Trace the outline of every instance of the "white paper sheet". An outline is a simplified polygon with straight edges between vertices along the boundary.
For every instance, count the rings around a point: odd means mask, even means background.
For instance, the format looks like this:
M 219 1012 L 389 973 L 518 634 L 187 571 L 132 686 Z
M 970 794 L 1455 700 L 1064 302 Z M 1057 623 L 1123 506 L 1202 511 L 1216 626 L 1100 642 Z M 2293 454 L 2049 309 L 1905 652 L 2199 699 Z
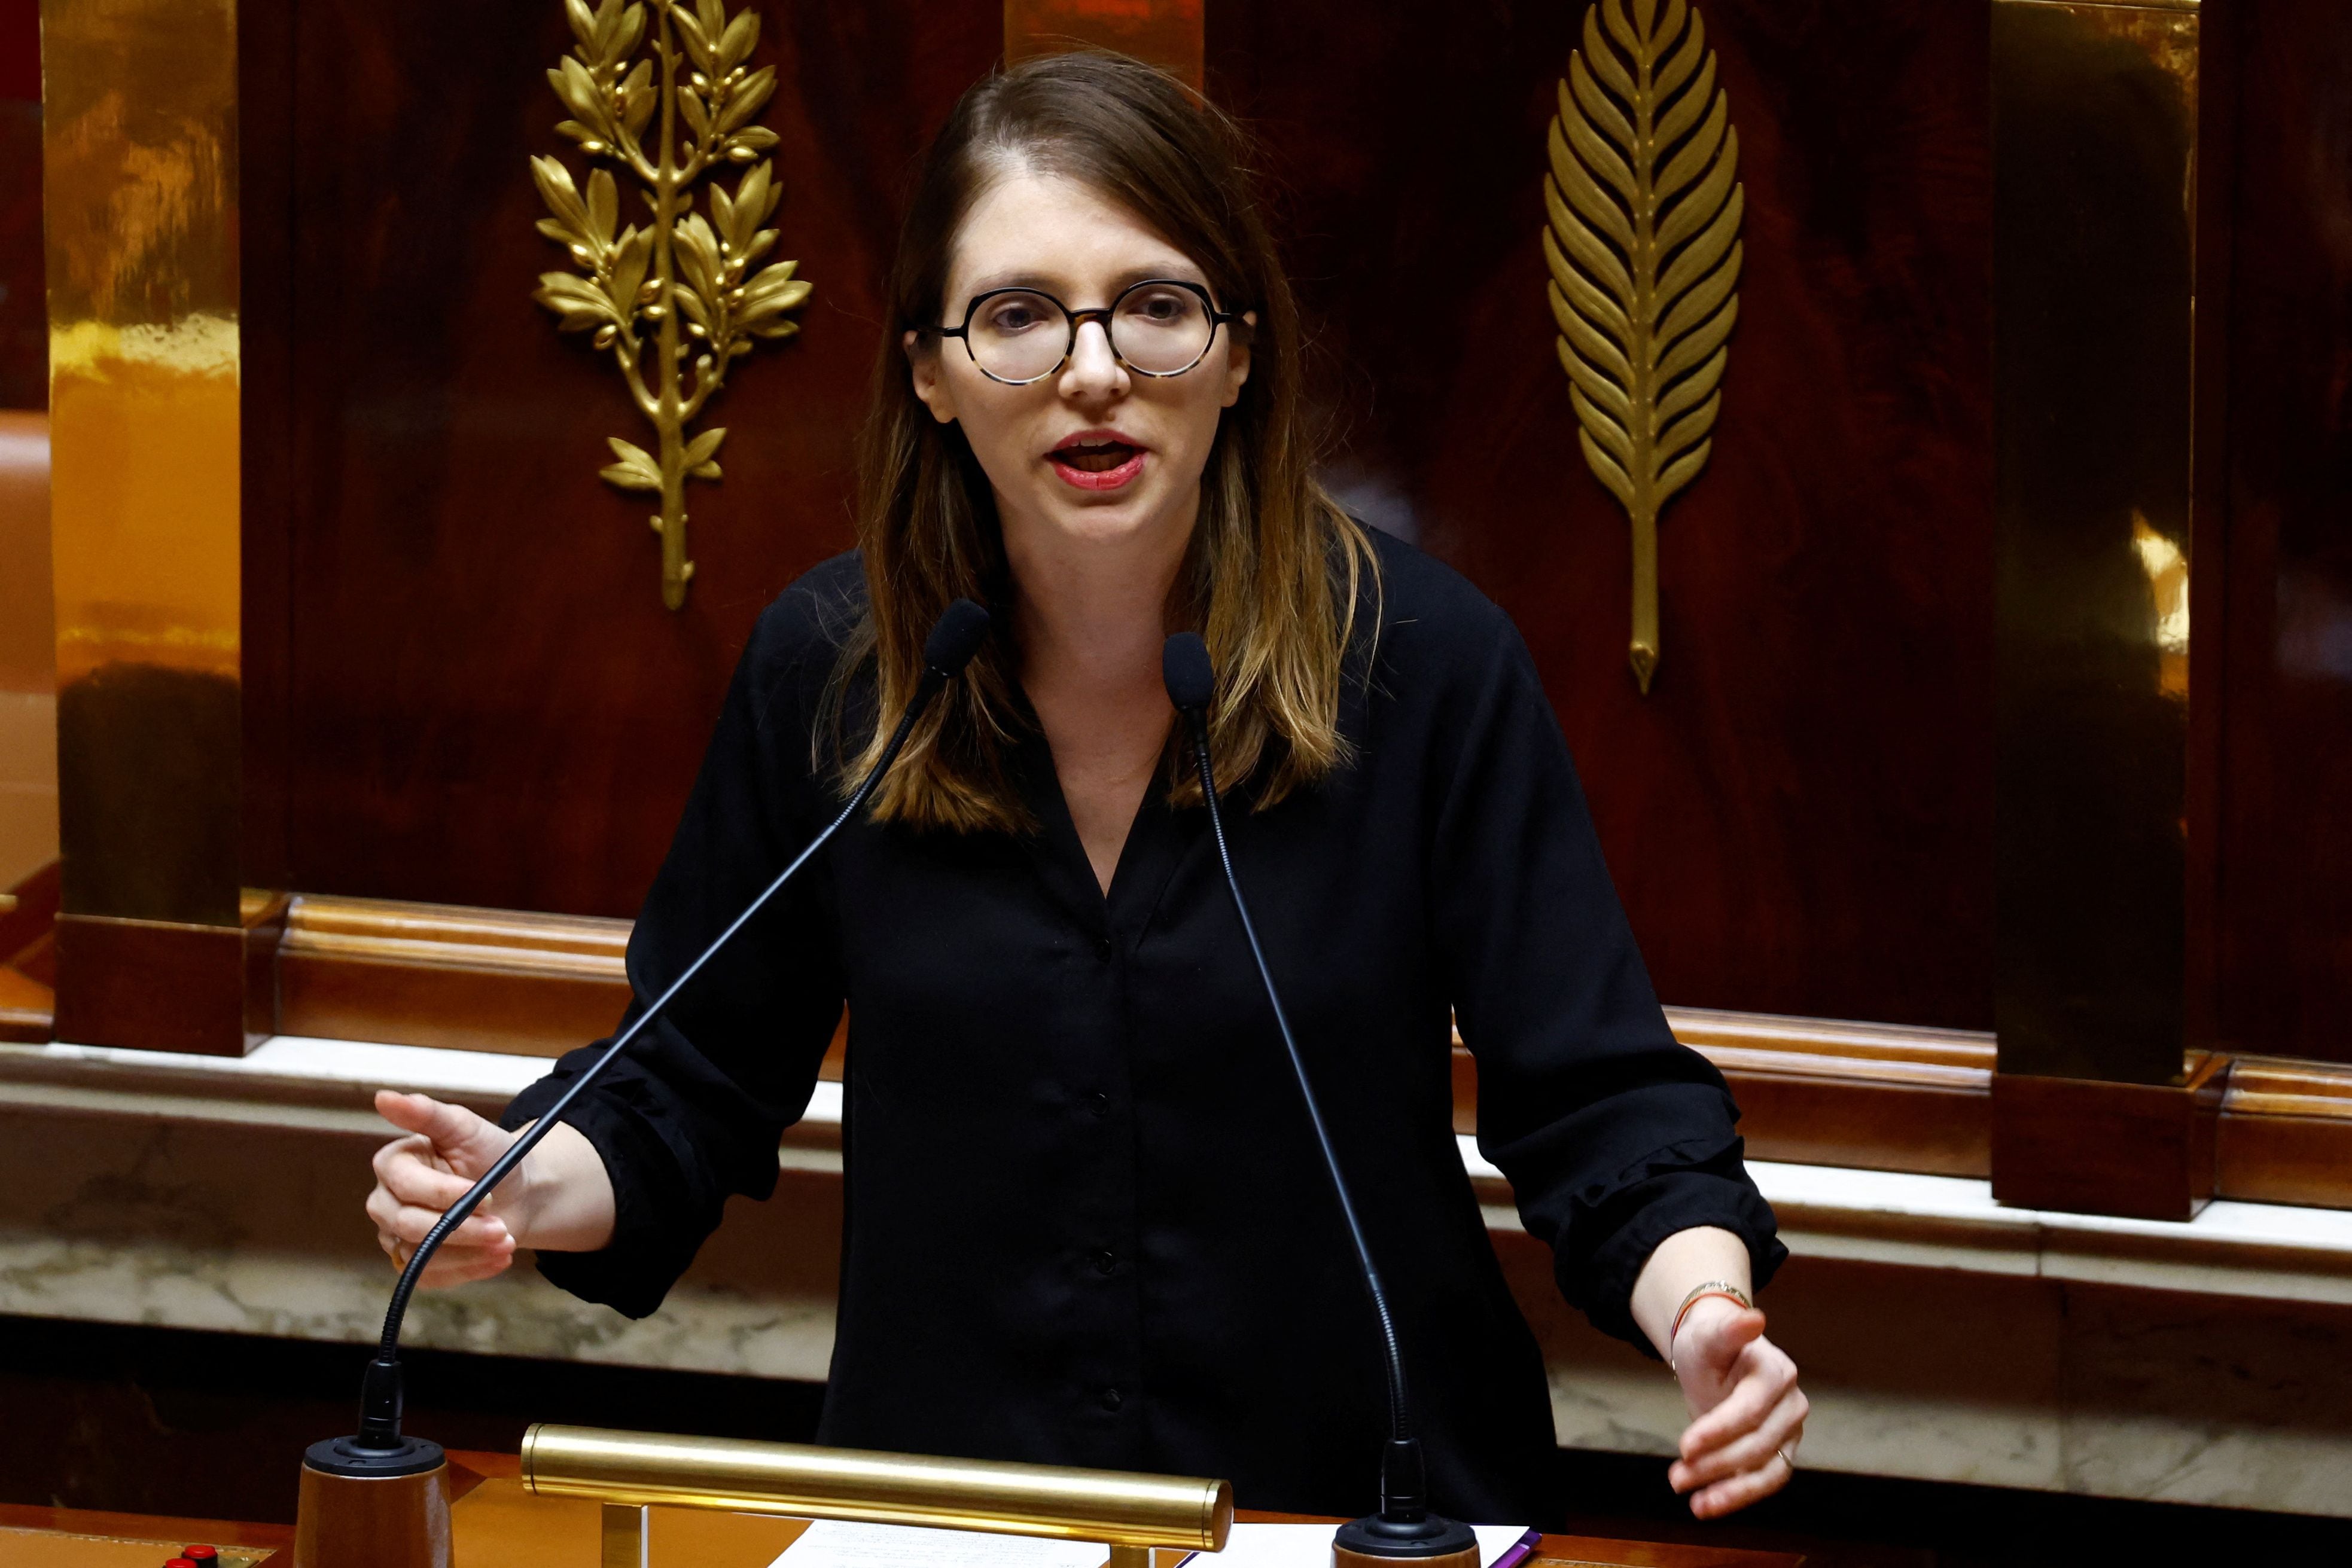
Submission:
M 1105 1568 L 1108 1552 L 1101 1543 L 1047 1540 L 1005 1534 L 818 1520 L 772 1564 L 770 1568 Z
M 1103 1545 L 982 1532 L 872 1524 L 818 1520 L 769 1568 L 1104 1568 L 1108 1554 Z M 1328 1568 L 1333 1526 L 1327 1524 L 1234 1524 L 1224 1552 L 1196 1553 L 1187 1560 L 1192 1568 Z M 1483 1568 L 1491 1568 L 1528 1534 L 1520 1526 L 1474 1526 Z

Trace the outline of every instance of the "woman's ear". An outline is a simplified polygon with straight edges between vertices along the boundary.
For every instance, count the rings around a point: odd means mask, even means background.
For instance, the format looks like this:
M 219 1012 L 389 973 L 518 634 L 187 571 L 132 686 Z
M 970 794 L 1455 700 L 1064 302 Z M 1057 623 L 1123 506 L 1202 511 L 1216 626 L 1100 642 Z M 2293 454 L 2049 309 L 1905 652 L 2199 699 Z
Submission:
M 921 333 L 909 329 L 902 336 L 902 348 L 909 361 L 913 390 L 940 423 L 953 423 L 957 417 L 951 392 L 941 373 L 940 357 L 934 343 L 927 342 Z
M 1222 406 L 1230 407 L 1235 403 L 1248 377 L 1251 364 L 1250 340 L 1254 336 L 1257 317 L 1255 311 L 1244 311 L 1240 319 L 1249 330 L 1238 332 L 1229 331 L 1227 339 L 1227 358 Z

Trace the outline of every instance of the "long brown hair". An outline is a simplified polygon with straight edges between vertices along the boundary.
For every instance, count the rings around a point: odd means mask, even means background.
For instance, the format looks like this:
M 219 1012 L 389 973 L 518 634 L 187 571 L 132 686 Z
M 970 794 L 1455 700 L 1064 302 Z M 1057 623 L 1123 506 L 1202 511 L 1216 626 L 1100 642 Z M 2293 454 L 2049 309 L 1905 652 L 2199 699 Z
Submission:
M 1224 411 L 1203 472 L 1198 519 L 1175 591 L 1175 614 L 1204 635 L 1219 675 L 1210 727 L 1221 780 L 1255 783 L 1254 802 L 1265 807 L 1349 760 L 1338 714 L 1359 593 L 1379 579 L 1369 540 L 1314 476 L 1316 452 L 1301 402 L 1301 332 L 1295 303 L 1246 170 L 1248 143 L 1237 125 L 1168 75 L 1120 54 L 1079 50 L 994 72 L 962 95 L 923 162 L 887 286 L 891 326 L 881 350 L 859 456 L 858 533 L 870 605 L 845 643 L 832 690 L 836 718 L 849 681 L 870 660 L 877 670 L 876 727 L 838 771 L 851 780 L 873 766 L 922 674 L 921 643 L 938 615 L 958 596 L 1003 608 L 1013 595 L 991 488 L 959 424 L 940 425 L 914 393 L 899 330 L 930 330 L 940 320 L 953 243 L 965 217 L 992 179 L 1015 162 L 1084 183 L 1130 210 L 1199 265 L 1223 310 L 1255 310 L 1250 375 L 1235 405 Z M 1031 825 L 1003 768 L 1003 747 L 1020 728 L 1012 639 L 998 634 L 925 716 L 872 800 L 876 818 L 964 831 Z M 1171 798 L 1198 800 L 1198 782 L 1171 765 Z

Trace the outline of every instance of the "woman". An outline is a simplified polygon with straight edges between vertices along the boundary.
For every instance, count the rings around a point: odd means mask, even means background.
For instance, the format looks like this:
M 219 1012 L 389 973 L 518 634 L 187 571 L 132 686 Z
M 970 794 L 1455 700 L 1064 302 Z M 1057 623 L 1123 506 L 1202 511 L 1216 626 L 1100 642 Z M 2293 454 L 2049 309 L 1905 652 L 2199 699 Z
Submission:
M 1529 1230 L 1555 1249 L 1561 1288 L 1601 1325 L 1672 1361 L 1694 1416 L 1671 1476 L 1703 1517 L 1741 1507 L 1785 1483 L 1806 1405 L 1746 1294 L 1780 1259 L 1769 1212 L 1746 1177 L 1721 1078 L 1669 1035 L 1606 875 L 1562 739 L 1521 641 L 1502 613 L 1447 569 L 1354 525 L 1315 481 L 1299 414 L 1299 327 L 1227 120 L 1131 59 L 1083 53 L 1022 66 L 977 85 L 941 130 L 919 182 L 890 287 L 904 337 L 885 354 L 862 468 L 861 551 L 818 567 L 766 611 L 742 659 L 690 802 L 630 942 L 629 972 L 641 1007 L 803 845 L 870 763 L 914 687 L 925 631 L 957 595 L 995 606 L 999 632 L 921 724 L 869 810 L 695 985 L 439 1255 L 428 1285 L 489 1276 L 528 1245 L 557 1284 L 637 1316 L 654 1311 L 733 1194 L 772 1191 L 779 1131 L 802 1113 L 845 1002 L 847 1228 L 824 1442 L 1230 1477 L 1244 1506 L 1353 1515 L 1369 1511 L 1384 1425 L 1380 1346 L 1353 1259 L 1173 736 L 1160 649 L 1172 629 L 1201 629 L 1220 670 L 1212 727 L 1236 862 L 1398 1312 L 1436 1508 L 1465 1520 L 1549 1520 L 1552 1429 L 1542 1362 L 1498 1270 L 1450 1127 L 1449 1019 L 1480 1059 L 1482 1147 L 1510 1177 Z M 396 1260 L 589 1056 L 577 1052 L 516 1100 L 500 1127 L 415 1095 L 378 1101 L 410 1134 L 380 1153 L 370 1212 Z

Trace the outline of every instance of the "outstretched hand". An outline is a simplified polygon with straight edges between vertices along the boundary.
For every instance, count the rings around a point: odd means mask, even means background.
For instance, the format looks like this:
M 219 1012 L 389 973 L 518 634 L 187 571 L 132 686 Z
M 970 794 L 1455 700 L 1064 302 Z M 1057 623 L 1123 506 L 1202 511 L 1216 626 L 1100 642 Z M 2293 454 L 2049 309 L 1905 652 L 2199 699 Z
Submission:
M 444 1214 L 506 1151 L 517 1136 L 466 1109 L 422 1095 L 383 1091 L 374 1097 L 377 1113 L 409 1134 L 383 1145 L 373 1159 L 377 1183 L 365 1206 L 381 1244 L 397 1267 L 404 1267 L 415 1248 Z M 418 1283 L 426 1288 L 446 1287 L 494 1276 L 511 1265 L 518 1243 L 499 1207 L 520 1180 L 511 1175 L 446 1239 L 427 1265 Z
M 1699 1518 L 1719 1517 L 1757 1501 L 1788 1484 L 1809 1407 L 1790 1357 L 1764 1336 L 1765 1314 L 1722 1297 L 1706 1297 L 1692 1304 L 1673 1341 L 1672 1362 L 1692 1421 L 1680 1438 L 1678 1458 L 1667 1472 L 1676 1492 L 1690 1494 L 1691 1511 Z

